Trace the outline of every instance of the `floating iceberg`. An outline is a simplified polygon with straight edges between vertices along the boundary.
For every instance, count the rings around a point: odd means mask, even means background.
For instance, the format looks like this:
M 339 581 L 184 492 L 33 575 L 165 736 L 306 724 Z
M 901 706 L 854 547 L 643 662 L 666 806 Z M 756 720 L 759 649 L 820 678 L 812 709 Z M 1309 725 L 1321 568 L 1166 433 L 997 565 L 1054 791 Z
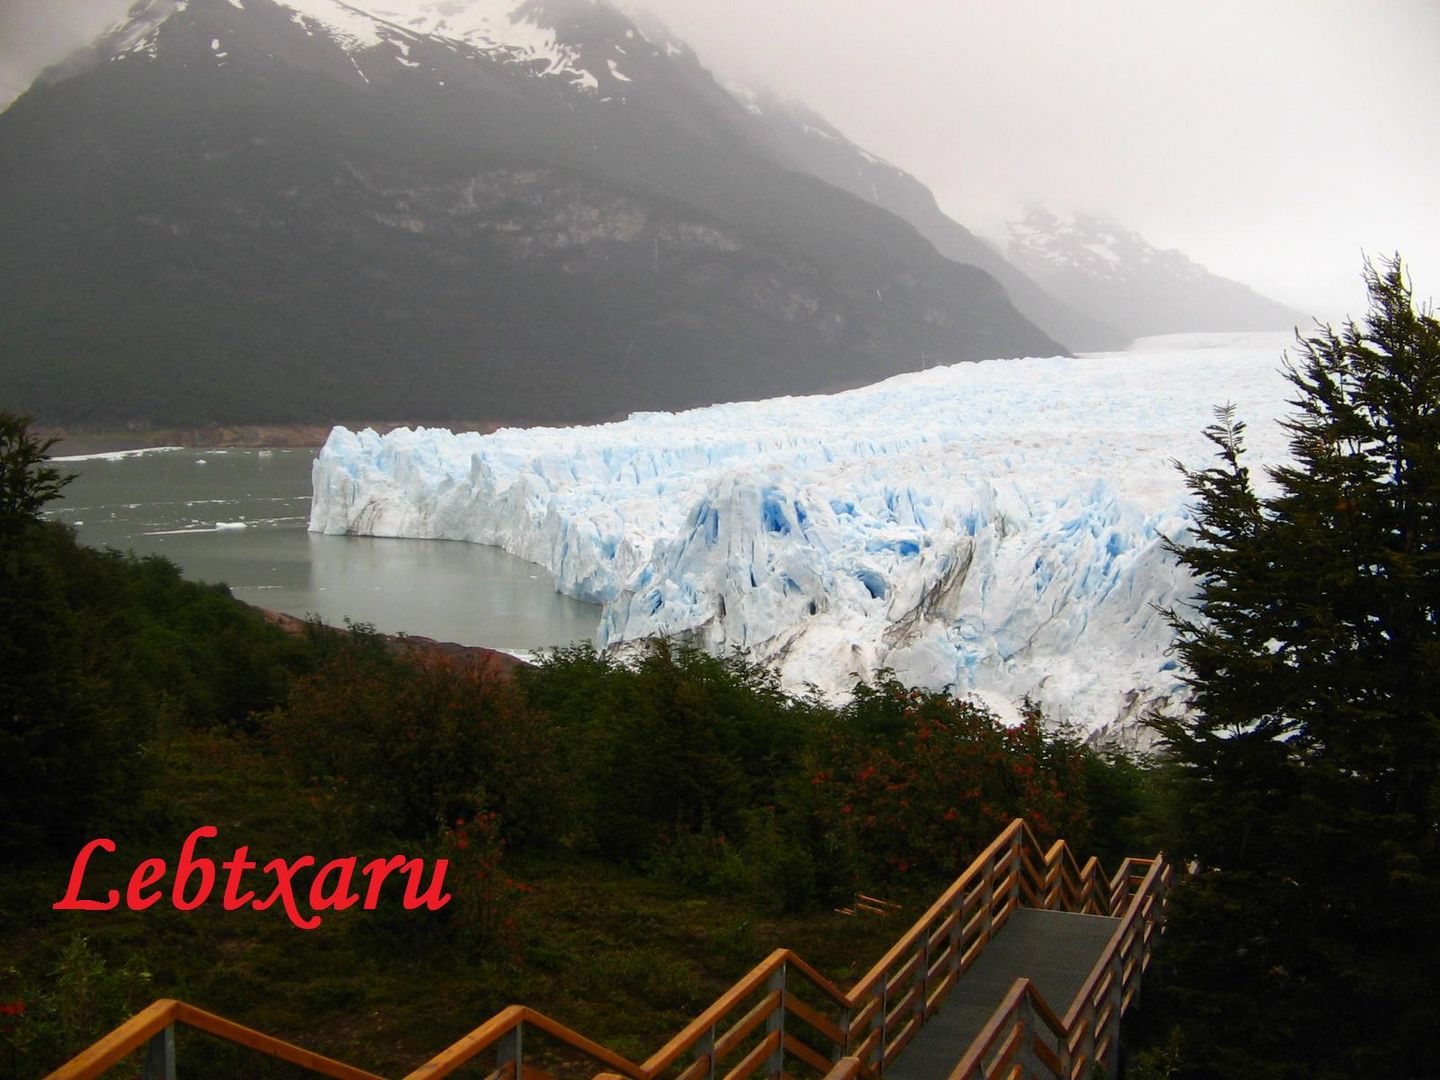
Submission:
M 960 364 L 904 375 L 851 392 L 634 415 L 622 422 L 572 429 L 506 429 L 487 435 L 401 429 L 386 435 L 335 428 L 314 465 L 311 531 L 462 540 L 495 545 L 550 569 L 562 593 L 603 604 L 597 644 L 615 646 L 660 634 L 686 637 L 717 653 L 739 648 L 778 667 L 788 685 L 839 694 L 884 667 L 907 683 L 976 694 L 1003 710 L 1028 694 L 1054 715 L 1094 730 L 1124 723 L 1182 689 L 1162 609 L 1187 601 L 1194 586 L 1163 546 L 1188 530 L 1187 491 L 1173 461 L 1207 466 L 1213 451 L 1202 435 L 1216 405 L 1231 402 L 1249 425 L 1252 465 L 1283 460 L 1286 440 L 1273 421 L 1289 409 L 1281 364 L 1286 334 L 1153 337 L 1117 354 Z

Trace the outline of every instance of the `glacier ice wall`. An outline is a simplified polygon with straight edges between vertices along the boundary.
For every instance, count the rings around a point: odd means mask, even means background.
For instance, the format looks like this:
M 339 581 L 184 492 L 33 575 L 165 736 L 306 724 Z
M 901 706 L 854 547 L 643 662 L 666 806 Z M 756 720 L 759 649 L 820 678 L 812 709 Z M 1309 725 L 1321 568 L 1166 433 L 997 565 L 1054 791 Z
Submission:
M 1216 405 L 1232 401 L 1249 425 L 1253 465 L 1283 459 L 1285 439 L 1272 420 L 1286 412 L 1287 384 L 1279 372 L 1286 335 L 1250 334 L 1148 338 L 1126 352 L 942 366 L 837 395 L 720 405 L 682 413 L 637 414 L 622 422 L 574 429 L 508 429 L 485 435 L 401 429 L 384 436 L 335 428 L 314 465 L 311 531 L 462 540 L 495 545 L 550 569 L 563 593 L 603 604 L 597 643 L 612 646 L 658 634 L 685 635 L 716 652 L 739 648 L 777 665 L 790 686 L 812 684 L 835 695 L 886 666 L 908 683 L 977 694 L 1003 709 L 1029 694 L 1054 715 L 1097 730 L 1181 689 L 1161 610 L 1186 600 L 1194 586 L 1162 546 L 1188 529 L 1185 485 L 1172 461 L 1208 465 L 1212 450 L 1201 434 Z

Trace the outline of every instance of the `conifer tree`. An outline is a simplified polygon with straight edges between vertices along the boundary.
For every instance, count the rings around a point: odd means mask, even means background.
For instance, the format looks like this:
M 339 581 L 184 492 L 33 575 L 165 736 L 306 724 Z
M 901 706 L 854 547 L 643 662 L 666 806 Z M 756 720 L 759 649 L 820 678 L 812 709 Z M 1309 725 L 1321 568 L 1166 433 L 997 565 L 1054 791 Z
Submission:
M 1173 548 L 1201 585 L 1195 611 L 1170 613 L 1191 690 L 1188 713 L 1155 721 L 1182 776 L 1176 853 L 1195 858 L 1199 872 L 1177 893 L 1162 966 L 1174 1016 L 1180 1019 L 1186 1076 L 1287 1076 L 1428 1075 L 1440 1072 L 1440 955 L 1440 471 L 1440 320 L 1416 308 L 1399 256 L 1365 272 L 1372 309 L 1365 320 L 1300 341 L 1297 359 L 1286 365 L 1297 412 L 1286 422 L 1293 462 L 1268 470 L 1269 484 L 1258 492 L 1244 461 L 1244 426 L 1227 407 L 1205 433 L 1219 451 L 1214 466 L 1185 474 L 1196 497 L 1194 541 Z
M 29 522 L 37 519 L 45 504 L 59 497 L 62 489 L 75 477 L 61 475 L 57 470 L 46 464 L 48 451 L 57 440 L 37 438 L 29 432 L 30 418 L 0 411 L 0 539 L 11 536 Z

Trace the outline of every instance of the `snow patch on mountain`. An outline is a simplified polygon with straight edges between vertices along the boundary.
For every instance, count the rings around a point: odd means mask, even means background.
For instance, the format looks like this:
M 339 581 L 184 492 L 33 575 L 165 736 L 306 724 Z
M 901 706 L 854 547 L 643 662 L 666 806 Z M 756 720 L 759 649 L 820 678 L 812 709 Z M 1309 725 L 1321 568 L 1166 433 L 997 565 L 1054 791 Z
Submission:
M 582 63 L 579 49 L 560 42 L 553 28 L 541 24 L 534 5 L 513 0 L 436 0 L 413 9 L 398 10 L 384 3 L 367 6 L 374 16 L 398 25 L 417 35 L 462 43 L 504 60 L 533 66 L 537 74 L 565 76 L 588 91 L 598 89 L 598 83 Z M 290 5 L 295 0 L 280 0 Z
M 320 28 L 349 51 L 373 49 L 384 42 L 375 18 L 340 0 L 275 0 L 278 4 L 290 11 L 292 20 L 308 30 Z
M 188 6 L 188 0 L 149 0 L 133 6 L 127 15 L 116 21 L 102 37 L 109 42 L 110 58 L 114 60 L 124 57 L 155 56 L 157 48 L 159 27 L 170 17 L 184 12 Z
M 472 54 L 478 53 L 535 77 L 559 77 L 581 92 L 598 93 L 599 82 L 586 65 L 580 47 L 561 41 L 554 27 L 546 24 L 546 9 L 532 0 L 439 0 L 404 9 L 385 0 L 375 3 L 348 3 L 343 0 L 265 0 L 280 8 L 309 38 L 329 40 L 346 53 L 359 76 L 368 83 L 363 64 L 368 53 L 387 44 L 398 52 L 397 61 L 411 68 L 422 66 L 410 56 L 413 44 L 429 39 Z M 157 56 L 162 23 L 187 10 L 190 0 L 152 0 L 136 7 L 106 34 L 111 59 Z M 248 11 L 242 0 L 227 0 L 236 11 Z M 611 61 L 611 70 L 617 80 L 630 81 Z
M 726 85 L 724 88 L 745 110 L 753 115 L 760 116 L 765 113 L 761 104 L 761 96 L 755 91 L 743 87 Z
M 1169 277 L 1196 278 L 1207 276 L 1207 270 L 1177 250 L 1154 248 L 1139 234 L 1103 217 L 1079 213 L 1064 217 L 1036 208 L 1020 220 L 1008 223 L 1008 249 L 1011 260 L 1044 280 L 1057 272 L 1079 270 L 1096 277 L 1126 277 L 1147 268 L 1160 269 Z
M 1278 372 L 1285 336 L 1263 334 L 1153 339 L 1130 351 L 1086 357 L 1013 360 L 935 368 L 838 395 L 721 405 L 678 414 L 650 413 L 590 428 L 504 430 L 488 435 L 401 429 L 386 436 L 335 428 L 314 465 L 312 531 L 454 539 L 493 544 L 549 568 L 563 593 L 604 604 L 598 643 L 609 647 L 659 634 L 683 635 L 718 653 L 738 647 L 779 666 L 787 683 L 840 693 L 886 666 L 908 682 L 1011 702 L 1030 694 L 1053 715 L 1099 729 L 1182 690 L 1161 609 L 1189 598 L 1194 585 L 1164 549 L 1164 538 L 1185 535 L 1187 492 L 1171 459 L 1202 466 L 1211 456 L 1201 432 L 1215 404 L 1234 401 L 1249 426 L 1257 463 L 1282 460 L 1286 445 L 1273 420 L 1286 411 L 1287 384 Z

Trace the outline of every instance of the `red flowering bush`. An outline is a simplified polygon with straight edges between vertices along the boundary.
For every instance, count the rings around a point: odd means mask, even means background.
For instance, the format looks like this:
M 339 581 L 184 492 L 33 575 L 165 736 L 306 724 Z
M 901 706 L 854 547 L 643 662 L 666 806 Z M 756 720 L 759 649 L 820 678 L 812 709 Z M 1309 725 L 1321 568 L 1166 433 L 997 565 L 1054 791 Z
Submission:
M 517 920 L 522 899 L 533 887 L 508 876 L 501 868 L 505 845 L 498 814 L 481 811 L 469 819 L 461 818 L 442 831 L 440 856 L 450 861 L 446 882 L 454 897 L 450 906 L 450 926 L 455 929 L 464 945 L 482 957 L 508 960 L 512 965 L 520 962 L 520 939 Z
M 1077 837 L 1089 831 L 1082 781 L 1083 751 L 1076 743 L 1046 732 L 1037 709 L 1027 707 L 1022 723 L 1010 728 L 983 705 L 938 693 L 905 688 L 891 679 L 875 685 L 861 685 L 817 750 L 808 782 L 814 815 L 832 850 L 848 866 L 857 886 L 905 878 L 944 880 L 954 876 L 1015 816 L 1025 817 L 1042 840 Z

